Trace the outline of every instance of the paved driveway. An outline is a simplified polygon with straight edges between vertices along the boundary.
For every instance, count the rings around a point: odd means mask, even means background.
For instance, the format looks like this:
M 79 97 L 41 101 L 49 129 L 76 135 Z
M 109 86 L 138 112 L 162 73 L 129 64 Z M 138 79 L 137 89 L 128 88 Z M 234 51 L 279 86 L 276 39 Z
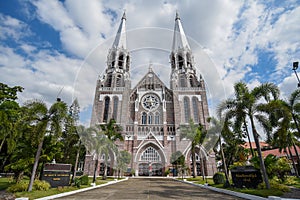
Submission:
M 182 200 L 191 199 L 195 200 L 198 199 L 213 199 L 215 200 L 220 199 L 224 200 L 235 199 L 242 199 L 239 198 L 205 189 L 191 185 L 179 182 L 171 179 L 161 178 L 132 178 L 128 180 L 118 183 L 100 188 L 91 190 L 84 192 L 79 193 L 69 196 L 63 197 L 60 199 L 78 199 L 82 200 L 95 199 L 110 199 L 114 200 L 119 199 L 150 199 L 154 200 L 173 199 L 178 199 Z

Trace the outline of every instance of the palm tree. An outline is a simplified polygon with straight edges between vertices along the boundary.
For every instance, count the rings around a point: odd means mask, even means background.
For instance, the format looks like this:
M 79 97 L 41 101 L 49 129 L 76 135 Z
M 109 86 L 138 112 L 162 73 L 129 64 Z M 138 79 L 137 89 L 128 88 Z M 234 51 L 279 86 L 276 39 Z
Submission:
M 235 99 L 230 99 L 226 101 L 227 107 L 235 113 L 235 121 L 234 130 L 237 131 L 241 130 L 241 127 L 246 117 L 249 119 L 252 132 L 256 146 L 257 151 L 260 162 L 261 168 L 260 166 L 262 172 L 264 181 L 268 190 L 270 187 L 262 155 L 259 140 L 259 135 L 256 128 L 255 120 L 262 125 L 265 130 L 269 131 L 270 127 L 265 126 L 266 122 L 260 115 L 256 115 L 260 113 L 259 106 L 268 103 L 273 99 L 274 100 L 278 99 L 279 94 L 279 90 L 277 86 L 271 83 L 262 84 L 256 87 L 252 90 L 249 90 L 246 84 L 242 82 L 237 82 L 234 87 L 235 91 Z M 261 103 L 263 99 L 265 103 Z
M 299 176 L 297 168 L 293 159 L 292 156 L 291 152 L 290 147 L 294 145 L 295 136 L 294 135 L 291 131 L 291 122 L 293 117 L 293 113 L 290 111 L 290 107 L 288 103 L 282 100 L 274 100 L 269 103 L 269 104 L 261 106 L 260 110 L 263 110 L 270 115 L 269 116 L 268 122 L 270 122 L 270 126 L 272 130 L 272 131 L 267 132 L 268 143 L 275 147 L 278 147 L 280 152 L 283 150 L 290 153 L 297 178 Z M 288 149 L 288 151 L 285 150 Z
M 24 124 L 27 128 L 27 133 L 32 135 L 32 138 L 36 139 L 38 146 L 35 157 L 31 176 L 28 188 L 28 191 L 31 191 L 35 177 L 43 145 L 45 135 L 47 134 L 55 136 L 60 135 L 62 131 L 62 122 L 65 117 L 67 113 L 67 105 L 63 102 L 59 102 L 61 101 L 56 102 L 48 109 L 45 103 L 41 101 L 35 100 L 34 101 L 30 101 L 26 103 L 24 107 L 25 111 L 25 116 L 22 120 Z
M 219 143 L 221 155 L 223 165 L 225 174 L 226 181 L 225 185 L 226 187 L 229 186 L 229 179 L 228 170 L 225 157 L 224 154 L 222 143 L 222 134 L 224 127 L 224 119 L 223 121 L 220 114 L 219 116 L 220 120 L 217 120 L 217 119 L 213 117 L 209 118 L 210 126 L 209 131 L 208 129 L 208 134 L 211 135 L 219 135 L 218 141 Z
M 191 150 L 193 169 L 193 177 L 195 178 L 197 174 L 196 161 L 195 153 L 196 153 L 196 146 L 203 142 L 203 138 L 202 127 L 196 124 L 195 125 L 192 119 L 191 119 L 189 123 L 189 125 L 181 125 L 180 128 L 180 139 L 186 138 L 187 139 L 191 141 Z
M 106 124 L 100 124 L 99 127 L 103 134 L 105 134 L 107 137 L 111 142 L 107 143 L 106 147 L 107 147 L 104 152 L 105 154 L 105 161 L 104 166 L 105 164 L 104 170 L 104 174 L 103 179 L 106 179 L 107 175 L 107 159 L 109 154 L 111 150 L 116 151 L 114 142 L 115 143 L 118 139 L 120 141 L 124 141 L 124 139 L 122 135 L 122 127 L 119 125 L 115 123 L 117 122 L 113 119 L 110 119 L 108 123 Z

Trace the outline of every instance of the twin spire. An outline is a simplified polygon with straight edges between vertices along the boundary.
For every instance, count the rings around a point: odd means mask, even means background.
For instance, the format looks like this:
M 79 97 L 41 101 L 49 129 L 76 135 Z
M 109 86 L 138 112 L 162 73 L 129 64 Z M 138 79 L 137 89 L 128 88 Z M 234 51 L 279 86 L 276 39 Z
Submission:
M 185 48 L 190 49 L 187 39 L 182 26 L 178 12 L 176 12 L 175 22 L 174 33 L 173 38 L 172 51 L 175 51 L 179 49 L 183 49 Z M 124 11 L 122 18 L 121 17 L 121 22 L 112 47 L 118 49 L 122 48 L 125 49 L 126 49 L 127 45 L 126 28 L 126 15 Z
M 115 49 L 121 48 L 125 49 L 127 48 L 126 29 L 126 17 L 125 12 L 124 12 L 122 17 L 120 25 L 115 39 L 113 44 L 113 48 L 117 48 Z

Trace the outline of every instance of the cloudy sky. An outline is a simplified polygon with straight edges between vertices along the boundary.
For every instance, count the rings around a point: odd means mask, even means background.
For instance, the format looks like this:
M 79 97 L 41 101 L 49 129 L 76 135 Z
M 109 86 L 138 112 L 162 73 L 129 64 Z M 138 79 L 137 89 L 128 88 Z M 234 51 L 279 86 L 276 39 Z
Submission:
M 292 63 L 300 60 L 300 0 L 243 1 L 227 0 L 148 1 L 132 0 L 127 1 L 107 0 L 67 0 L 63 1 L 53 0 L 11 0 L 7 1 L 1 0 L 0 5 L 0 81 L 11 86 L 18 85 L 25 87 L 24 92 L 19 95 L 21 104 L 30 99 L 41 99 L 50 104 L 55 101 L 58 96 L 70 104 L 73 98 L 78 98 L 82 109 L 81 116 L 82 123 L 88 123 L 97 78 L 102 74 L 105 69 L 106 57 L 118 28 L 123 12 L 126 11 L 127 43 L 128 49 L 131 53 L 131 68 L 132 88 L 147 71 L 151 62 L 153 69 L 165 83 L 169 87 L 169 75 L 170 71 L 169 56 L 172 45 L 172 32 L 174 28 L 175 14 L 177 10 L 194 55 L 198 74 L 203 76 L 206 82 L 210 104 L 211 113 L 218 102 L 232 95 L 234 83 L 241 80 L 247 82 L 250 88 L 265 82 L 273 82 L 281 88 L 282 98 L 286 98 L 297 86 L 297 80 L 292 69 Z

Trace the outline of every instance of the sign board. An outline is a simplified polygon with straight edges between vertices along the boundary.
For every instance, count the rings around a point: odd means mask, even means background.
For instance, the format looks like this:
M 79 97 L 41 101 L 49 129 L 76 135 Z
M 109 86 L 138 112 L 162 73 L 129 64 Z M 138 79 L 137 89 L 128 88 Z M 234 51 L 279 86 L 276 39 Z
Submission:
M 234 187 L 241 188 L 245 188 L 243 187 L 250 188 L 257 188 L 258 184 L 262 182 L 262 178 L 261 173 L 260 171 L 251 166 L 244 166 L 240 167 L 236 167 L 232 169 L 231 170 L 232 179 L 234 186 Z
M 43 170 L 41 179 L 46 181 L 50 183 L 51 187 L 65 186 L 69 186 L 70 182 L 71 166 L 71 164 L 56 164 L 48 163 L 44 165 L 44 169 Z

